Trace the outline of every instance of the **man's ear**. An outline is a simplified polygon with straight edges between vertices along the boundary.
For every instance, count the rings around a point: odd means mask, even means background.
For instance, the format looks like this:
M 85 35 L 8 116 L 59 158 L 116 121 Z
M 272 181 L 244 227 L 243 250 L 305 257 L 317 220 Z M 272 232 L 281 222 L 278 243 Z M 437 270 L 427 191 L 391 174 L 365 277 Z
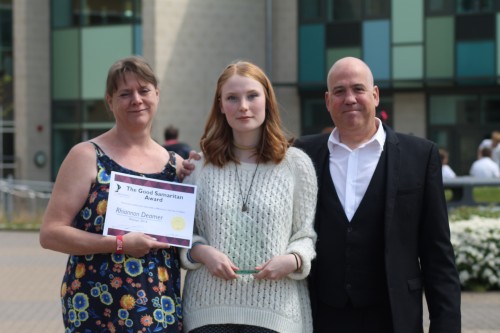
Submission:
M 375 85 L 373 88 L 373 93 L 372 91 L 374 99 L 376 102 L 376 106 L 378 106 L 380 101 L 379 98 L 379 90 L 378 86 Z

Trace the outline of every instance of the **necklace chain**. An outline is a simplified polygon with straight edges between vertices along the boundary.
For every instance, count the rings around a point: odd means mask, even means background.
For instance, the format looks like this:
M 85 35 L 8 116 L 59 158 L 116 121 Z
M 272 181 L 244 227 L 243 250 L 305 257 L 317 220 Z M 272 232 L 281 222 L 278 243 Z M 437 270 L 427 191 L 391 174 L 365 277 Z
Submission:
M 243 196 L 243 192 L 242 192 L 240 180 L 239 178 L 237 164 L 235 164 L 235 172 L 241 197 L 243 201 L 242 208 L 241 207 L 242 212 L 246 212 L 248 209 L 247 203 L 248 201 L 249 195 L 251 191 L 256 173 L 259 166 L 259 162 L 258 161 L 252 177 L 251 181 L 246 197 Z
M 233 141 L 233 146 L 238 149 L 240 150 L 247 151 L 256 150 L 256 146 L 248 146 L 237 144 L 237 143 Z

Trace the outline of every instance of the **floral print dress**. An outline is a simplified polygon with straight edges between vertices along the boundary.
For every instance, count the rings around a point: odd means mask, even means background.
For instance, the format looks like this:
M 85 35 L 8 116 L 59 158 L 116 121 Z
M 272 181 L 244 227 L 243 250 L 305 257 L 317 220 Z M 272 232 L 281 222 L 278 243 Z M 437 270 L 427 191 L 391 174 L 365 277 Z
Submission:
M 112 253 L 88 255 L 70 255 L 61 288 L 61 298 L 65 333 L 76 332 L 86 333 L 103 332 L 182 332 L 182 315 L 180 285 L 180 266 L 178 248 L 173 247 L 152 252 L 140 258 Z M 96 150 L 98 174 L 95 184 L 90 188 L 88 199 L 74 221 L 74 226 L 79 229 L 102 235 L 107 203 L 111 170 L 133 175 L 143 175 L 138 173 L 120 166 L 106 155 L 94 142 Z M 143 176 L 160 180 L 177 181 L 174 154 L 170 152 L 170 159 L 162 172 Z

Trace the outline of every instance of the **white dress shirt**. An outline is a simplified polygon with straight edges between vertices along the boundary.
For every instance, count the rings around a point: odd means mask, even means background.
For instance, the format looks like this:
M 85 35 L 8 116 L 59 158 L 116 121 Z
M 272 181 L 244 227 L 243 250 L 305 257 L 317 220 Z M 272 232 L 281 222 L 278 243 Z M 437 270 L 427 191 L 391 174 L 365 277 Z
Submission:
M 483 157 L 473 162 L 470 170 L 470 174 L 472 177 L 483 178 L 496 178 L 500 177 L 500 170 L 498 165 L 489 157 Z
M 445 164 L 443 165 L 442 166 L 442 174 L 443 178 L 455 178 L 456 176 L 456 174 L 449 165 Z
M 365 193 L 376 168 L 384 146 L 386 135 L 380 120 L 376 118 L 378 129 L 374 136 L 367 142 L 353 150 L 341 142 L 340 142 L 338 130 L 335 128 L 330 136 L 328 143 L 329 153 L 329 164 L 331 176 L 338 196 L 348 219 L 350 221 L 355 213 Z

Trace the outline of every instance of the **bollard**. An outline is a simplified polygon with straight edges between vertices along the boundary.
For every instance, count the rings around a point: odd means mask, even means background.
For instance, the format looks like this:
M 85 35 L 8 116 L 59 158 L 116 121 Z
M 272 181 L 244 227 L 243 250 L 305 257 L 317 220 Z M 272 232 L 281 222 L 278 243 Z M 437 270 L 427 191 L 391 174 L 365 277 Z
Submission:
M 6 216 L 7 224 L 11 224 L 13 216 L 13 198 L 12 194 L 13 182 L 13 177 L 10 173 L 7 177 L 7 187 L 5 204 Z

